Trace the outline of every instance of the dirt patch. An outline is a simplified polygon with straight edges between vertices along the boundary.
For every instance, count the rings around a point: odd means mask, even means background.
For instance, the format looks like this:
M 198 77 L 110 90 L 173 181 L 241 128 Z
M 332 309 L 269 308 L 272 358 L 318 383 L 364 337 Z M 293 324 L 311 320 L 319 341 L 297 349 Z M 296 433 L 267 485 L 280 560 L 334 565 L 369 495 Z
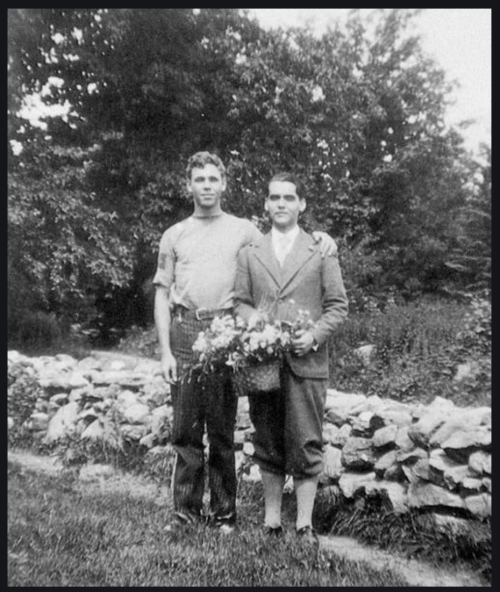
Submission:
M 459 568 L 451 569 L 436 568 L 427 562 L 410 559 L 364 545 L 349 537 L 320 536 L 320 549 L 329 554 L 336 555 L 354 561 L 367 564 L 372 568 L 382 571 L 390 570 L 398 574 L 414 587 L 489 587 L 479 575 Z M 167 487 L 163 487 L 142 476 L 133 475 L 114 469 L 107 465 L 96 465 L 80 472 L 81 490 L 89 494 L 103 492 L 121 493 L 136 497 L 149 499 L 160 505 L 168 507 L 171 503 L 170 491 Z M 56 475 L 64 469 L 59 460 L 53 457 L 36 455 L 27 451 L 8 450 L 8 461 L 20 464 L 27 469 Z

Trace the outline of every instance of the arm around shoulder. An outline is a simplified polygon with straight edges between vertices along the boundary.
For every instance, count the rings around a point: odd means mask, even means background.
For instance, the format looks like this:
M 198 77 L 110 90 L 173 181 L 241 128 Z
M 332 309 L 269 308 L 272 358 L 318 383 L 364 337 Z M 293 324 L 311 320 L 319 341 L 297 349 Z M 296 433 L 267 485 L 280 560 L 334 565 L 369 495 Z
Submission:
M 234 304 L 235 314 L 248 323 L 250 319 L 256 312 L 253 301 L 252 292 L 252 286 L 249 262 L 249 253 L 252 246 L 247 246 L 240 249 L 237 259 L 237 267 L 235 283 Z

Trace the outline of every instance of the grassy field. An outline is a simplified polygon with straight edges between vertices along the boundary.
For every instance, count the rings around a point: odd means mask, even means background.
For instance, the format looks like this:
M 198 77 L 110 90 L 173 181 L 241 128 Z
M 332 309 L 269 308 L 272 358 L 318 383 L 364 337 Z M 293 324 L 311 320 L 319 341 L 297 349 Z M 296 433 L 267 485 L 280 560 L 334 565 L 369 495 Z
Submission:
M 308 586 L 359 587 L 408 587 L 407 583 L 395 574 L 371 569 L 365 565 L 330 556 L 310 548 L 301 548 L 293 536 L 291 523 L 286 539 L 279 541 L 266 539 L 261 532 L 261 499 L 240 494 L 240 528 L 237 535 L 224 535 L 213 529 L 202 525 L 179 531 L 167 532 L 165 528 L 169 522 L 168 510 L 152 502 L 122 494 L 85 494 L 76 489 L 74 481 L 68 476 L 57 477 L 38 474 L 9 462 L 8 563 L 8 587 L 48 586 L 81 587 L 139 587 L 175 586 L 213 587 L 240 586 L 259 587 L 274 586 L 297 587 Z

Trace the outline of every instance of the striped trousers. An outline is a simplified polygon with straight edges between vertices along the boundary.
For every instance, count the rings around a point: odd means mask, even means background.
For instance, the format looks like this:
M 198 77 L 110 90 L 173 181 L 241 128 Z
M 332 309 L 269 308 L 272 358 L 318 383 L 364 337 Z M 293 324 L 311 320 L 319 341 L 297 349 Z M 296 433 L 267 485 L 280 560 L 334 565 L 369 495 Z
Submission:
M 234 433 L 237 409 L 237 398 L 234 393 L 229 373 L 222 375 L 203 376 L 203 380 L 181 380 L 172 386 L 173 424 L 172 444 L 177 453 L 173 475 L 173 492 L 174 506 L 176 511 L 202 513 L 205 478 L 205 470 L 208 474 L 208 482 L 210 494 L 210 515 L 216 519 L 231 522 L 236 519 L 236 494 L 237 486 L 234 450 Z M 210 320 L 201 320 L 174 315 L 172 318 L 170 336 L 172 352 L 176 358 L 178 366 L 178 375 L 181 377 L 194 361 L 192 346 L 200 331 L 205 330 L 210 324 Z M 206 428 L 209 445 L 208 455 L 206 464 L 203 440 Z

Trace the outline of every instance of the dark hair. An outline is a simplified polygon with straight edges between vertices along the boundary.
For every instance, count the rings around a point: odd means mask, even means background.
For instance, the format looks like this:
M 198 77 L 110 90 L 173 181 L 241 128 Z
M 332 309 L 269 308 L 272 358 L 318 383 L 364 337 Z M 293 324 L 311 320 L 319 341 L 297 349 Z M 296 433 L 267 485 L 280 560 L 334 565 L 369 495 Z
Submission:
M 223 178 L 226 176 L 226 170 L 222 161 L 216 154 L 211 153 L 207 151 L 201 151 L 196 153 L 189 158 L 186 170 L 186 174 L 188 179 L 190 179 L 193 168 L 202 168 L 208 164 L 212 164 L 218 168 Z
M 269 182 L 269 186 L 273 182 L 277 181 L 282 182 L 289 182 L 295 185 L 297 194 L 300 198 L 302 195 L 302 185 L 300 181 L 297 176 L 292 173 L 288 172 L 281 172 L 274 175 Z

